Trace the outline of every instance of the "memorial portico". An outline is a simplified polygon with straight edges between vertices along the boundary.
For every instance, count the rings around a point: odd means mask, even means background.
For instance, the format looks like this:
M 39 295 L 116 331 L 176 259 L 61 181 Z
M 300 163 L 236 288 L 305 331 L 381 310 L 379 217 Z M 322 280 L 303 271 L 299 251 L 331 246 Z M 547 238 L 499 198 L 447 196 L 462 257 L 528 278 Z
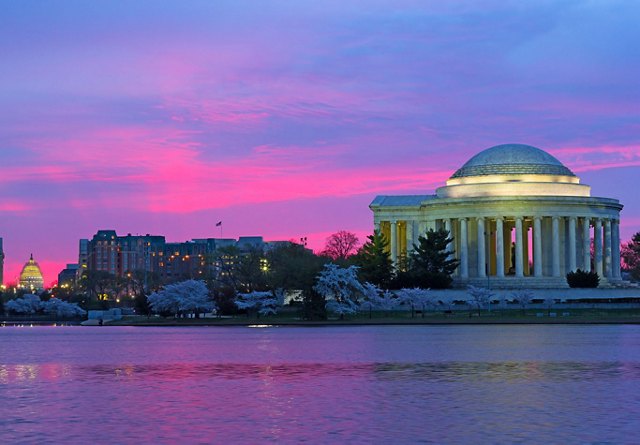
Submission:
M 622 207 L 618 200 L 591 196 L 590 187 L 581 183 L 578 177 L 551 155 L 535 147 L 517 144 L 506 144 L 484 150 L 472 158 L 450 177 L 446 185 L 437 189 L 435 195 L 377 196 L 370 206 L 374 213 L 374 224 L 389 240 L 391 258 L 397 265 L 410 251 L 420 235 L 431 229 L 447 228 L 453 237 L 450 249 L 460 264 L 454 275 L 454 285 L 489 284 L 493 287 L 566 287 L 566 273 L 579 269 L 597 272 L 603 285 L 620 280 L 619 214 Z

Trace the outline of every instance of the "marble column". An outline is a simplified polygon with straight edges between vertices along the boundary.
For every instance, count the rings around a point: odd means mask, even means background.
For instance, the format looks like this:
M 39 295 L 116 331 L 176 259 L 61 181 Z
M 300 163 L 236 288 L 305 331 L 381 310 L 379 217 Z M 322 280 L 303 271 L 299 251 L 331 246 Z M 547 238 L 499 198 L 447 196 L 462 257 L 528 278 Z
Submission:
M 448 218 L 444 220 L 444 226 L 445 230 L 449 232 L 449 238 L 452 238 L 453 231 L 452 228 L 452 219 Z M 452 259 L 452 254 L 454 250 L 453 246 L 450 242 L 447 246 L 447 251 L 450 252 L 448 259 Z
M 595 220 L 594 229 L 594 254 L 595 272 L 599 275 L 597 276 L 603 277 L 603 256 L 602 233 L 602 220 L 598 218 Z
M 380 222 L 379 221 L 375 221 L 377 222 L 374 222 L 374 231 L 376 232 L 380 232 L 381 228 L 380 226 Z
M 414 222 L 411 220 L 407 220 L 405 224 L 406 230 L 406 244 L 407 254 L 409 254 L 412 250 L 413 252 L 414 238 Z
M 394 265 L 397 264 L 398 255 L 397 242 L 397 221 L 393 220 L 394 221 L 390 221 L 390 253 L 391 259 Z
M 477 275 L 481 278 L 486 277 L 486 258 L 485 251 L 486 253 L 485 242 L 485 222 L 484 218 L 477 218 Z
M 588 217 L 585 217 L 583 220 L 582 232 L 583 256 L 583 270 L 590 273 L 591 269 L 590 236 L 590 221 Z
M 516 235 L 515 256 L 515 273 L 516 277 L 524 277 L 523 270 L 523 217 L 516 217 L 515 220 Z
M 425 236 L 425 234 L 427 230 L 427 221 L 420 221 L 418 224 L 418 236 Z
M 467 222 L 466 218 L 460 218 L 460 264 L 459 266 L 461 278 L 468 278 L 468 247 L 467 226 Z
M 559 221 L 559 217 L 554 216 L 552 219 L 552 275 L 555 277 L 560 277 L 560 238 Z
M 537 216 L 533 218 L 533 227 L 534 261 L 534 277 L 542 277 L 542 243 L 541 232 L 542 234 L 541 225 L 541 217 Z
M 606 219 L 604 223 L 604 275 L 608 278 L 612 278 L 612 243 L 611 228 L 612 228 L 610 219 Z
M 496 277 L 504 277 L 504 232 L 503 221 L 502 217 L 497 217 L 496 220 Z
M 569 230 L 568 238 L 569 236 L 568 244 L 569 254 L 568 263 L 569 271 L 574 272 L 576 269 L 576 260 L 577 262 L 576 253 L 576 218 L 572 216 L 568 220 L 568 232 Z
M 612 224 L 612 275 L 614 279 L 621 279 L 620 268 L 620 244 L 619 225 L 619 221 L 613 219 Z

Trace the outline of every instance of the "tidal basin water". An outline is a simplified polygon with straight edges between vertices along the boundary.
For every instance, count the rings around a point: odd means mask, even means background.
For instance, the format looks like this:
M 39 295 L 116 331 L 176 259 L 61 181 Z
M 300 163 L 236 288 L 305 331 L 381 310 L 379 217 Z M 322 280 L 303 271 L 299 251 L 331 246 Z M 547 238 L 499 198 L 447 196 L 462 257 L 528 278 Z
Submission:
M 640 326 L 519 325 L 515 326 L 387 326 L 365 327 L 162 327 L 0 327 L 0 443 L 301 443 L 640 443 Z

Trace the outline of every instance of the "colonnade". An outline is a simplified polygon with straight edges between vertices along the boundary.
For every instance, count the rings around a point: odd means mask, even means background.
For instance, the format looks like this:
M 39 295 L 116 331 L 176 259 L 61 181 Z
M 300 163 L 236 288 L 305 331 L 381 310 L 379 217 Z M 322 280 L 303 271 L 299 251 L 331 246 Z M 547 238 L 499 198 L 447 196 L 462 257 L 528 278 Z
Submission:
M 489 216 L 475 217 L 449 218 L 430 220 L 389 219 L 376 222 L 376 229 L 381 230 L 389 240 L 391 258 L 395 264 L 402 255 L 408 254 L 417 240 L 419 234 L 424 234 L 427 230 L 443 228 L 449 230 L 454 239 L 450 246 L 452 253 L 460 262 L 455 274 L 460 279 L 493 276 L 500 278 L 510 275 L 517 277 L 563 277 L 569 272 L 579 268 L 585 271 L 595 270 L 599 276 L 612 280 L 620 279 L 620 246 L 619 223 L 618 219 L 588 216 L 518 216 L 494 217 Z

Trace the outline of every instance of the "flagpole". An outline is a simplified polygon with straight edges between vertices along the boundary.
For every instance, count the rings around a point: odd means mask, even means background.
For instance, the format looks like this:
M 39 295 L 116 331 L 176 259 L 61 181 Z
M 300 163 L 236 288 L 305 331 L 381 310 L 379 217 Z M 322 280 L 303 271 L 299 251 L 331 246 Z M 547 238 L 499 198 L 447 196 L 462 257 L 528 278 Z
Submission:
M 220 237 L 222 240 L 222 221 L 219 221 L 216 225 L 216 227 L 220 227 Z

